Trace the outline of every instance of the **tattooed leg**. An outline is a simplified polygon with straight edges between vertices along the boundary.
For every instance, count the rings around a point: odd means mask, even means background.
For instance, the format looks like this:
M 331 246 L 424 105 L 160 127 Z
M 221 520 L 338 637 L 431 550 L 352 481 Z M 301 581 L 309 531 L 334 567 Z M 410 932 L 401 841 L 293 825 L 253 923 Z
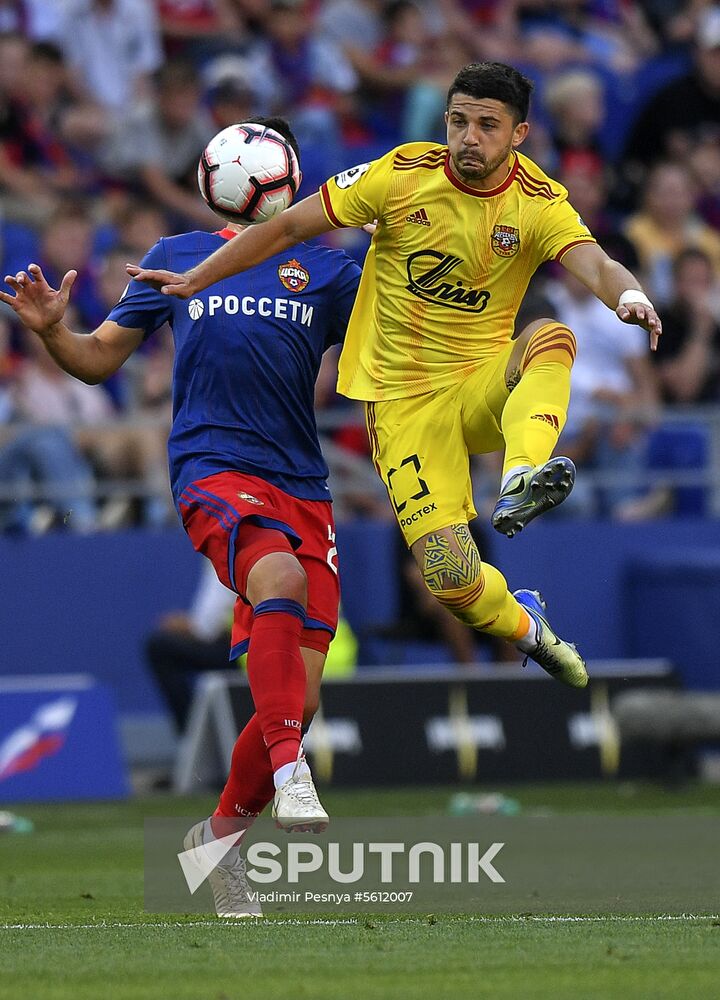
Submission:
M 501 573 L 491 565 L 482 563 L 478 550 L 466 524 L 456 524 L 427 535 L 413 546 L 413 553 L 420 566 L 427 587 L 434 595 L 456 618 L 478 630 L 513 640 L 524 625 L 527 629 L 525 612 L 508 591 L 506 583 Z
M 422 568 L 425 581 L 429 589 L 434 592 L 468 586 L 477 581 L 482 572 L 481 558 L 466 524 L 456 524 L 447 529 L 425 536 Z

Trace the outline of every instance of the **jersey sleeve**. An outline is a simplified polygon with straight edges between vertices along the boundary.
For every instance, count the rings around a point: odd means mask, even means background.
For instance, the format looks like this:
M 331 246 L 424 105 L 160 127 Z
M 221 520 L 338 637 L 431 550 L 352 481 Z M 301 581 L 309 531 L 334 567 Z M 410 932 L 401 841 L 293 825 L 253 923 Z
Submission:
M 172 303 L 171 299 L 142 282 L 132 279 L 128 285 L 119 302 L 113 308 L 107 318 L 121 326 L 127 328 L 144 330 L 146 338 L 169 320 L 172 314 Z M 167 261 L 163 238 L 150 249 L 141 262 L 141 266 L 150 269 L 168 269 Z
M 332 316 L 324 349 L 343 342 L 354 304 L 361 275 L 361 269 L 357 263 L 344 253 L 338 251 L 337 273 L 334 284 L 334 295 L 332 303 Z
M 541 261 L 554 260 L 560 262 L 567 251 L 582 243 L 597 243 L 587 226 L 572 205 L 564 197 L 544 207 L 539 215 L 537 240 L 538 252 Z
M 329 222 L 335 227 L 360 226 L 381 218 L 392 173 L 395 150 L 377 160 L 357 165 L 336 175 L 321 185 L 320 192 L 323 208 Z

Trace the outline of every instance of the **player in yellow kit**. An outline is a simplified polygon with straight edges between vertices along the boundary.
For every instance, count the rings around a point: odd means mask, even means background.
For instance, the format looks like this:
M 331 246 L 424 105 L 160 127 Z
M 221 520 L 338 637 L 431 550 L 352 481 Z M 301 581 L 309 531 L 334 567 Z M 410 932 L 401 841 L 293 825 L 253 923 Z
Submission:
M 463 622 L 513 642 L 552 675 L 576 688 L 587 685 L 587 673 L 581 655 L 550 628 L 541 597 L 531 590 L 510 594 L 501 572 L 481 560 L 466 524 L 474 516 L 468 456 L 504 448 L 503 480 L 492 524 L 510 537 L 539 514 L 564 500 L 573 486 L 575 471 L 569 459 L 551 457 L 566 418 L 576 339 L 567 327 L 550 319 L 531 322 L 512 339 L 515 318 L 531 276 L 542 261 L 557 259 L 623 320 L 648 329 L 653 350 L 661 330 L 656 311 L 631 273 L 607 256 L 567 200 L 567 192 L 518 151 L 526 136 L 531 82 L 508 65 L 483 63 L 464 66 L 449 89 L 447 111 L 447 146 L 417 142 L 400 146 L 376 161 L 339 173 L 312 196 L 260 227 L 248 230 L 184 275 L 128 267 L 130 274 L 161 286 L 166 293 L 187 297 L 296 243 L 334 227 L 378 221 L 340 360 L 339 391 L 365 402 L 374 463 L 385 484 L 399 522 L 431 592 Z

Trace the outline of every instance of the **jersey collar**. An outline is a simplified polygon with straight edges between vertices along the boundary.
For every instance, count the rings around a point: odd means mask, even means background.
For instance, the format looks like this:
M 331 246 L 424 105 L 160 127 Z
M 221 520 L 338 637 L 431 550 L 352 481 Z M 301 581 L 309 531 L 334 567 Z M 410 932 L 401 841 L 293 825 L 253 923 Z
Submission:
M 214 232 L 213 235 L 217 235 L 222 238 L 228 240 L 238 235 L 233 229 L 225 228 Z
M 444 172 L 446 176 L 454 186 L 463 192 L 474 196 L 484 198 L 496 196 L 506 190 L 513 182 L 519 166 L 519 160 L 516 153 L 514 155 L 514 162 L 510 170 L 505 178 L 499 186 L 489 190 L 480 190 L 469 186 L 462 182 L 453 172 L 450 166 L 450 155 L 448 151 L 445 159 L 444 168 Z

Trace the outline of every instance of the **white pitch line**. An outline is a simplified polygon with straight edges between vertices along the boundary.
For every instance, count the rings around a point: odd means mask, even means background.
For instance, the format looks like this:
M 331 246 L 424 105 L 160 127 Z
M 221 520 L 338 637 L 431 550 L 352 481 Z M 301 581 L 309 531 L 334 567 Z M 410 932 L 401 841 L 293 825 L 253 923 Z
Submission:
M 327 926 L 356 925 L 360 922 L 357 918 L 339 919 L 274 919 L 250 921 L 206 920 L 185 922 L 101 922 L 86 924 L 62 924 L 40 923 L 36 924 L 14 923 L 0 924 L 0 930 L 57 930 L 100 929 L 151 929 L 254 926 L 308 926 L 312 925 Z M 634 915 L 619 915 L 597 916 L 530 915 L 526 916 L 512 915 L 485 916 L 465 915 L 468 922 L 491 923 L 533 923 L 666 922 L 720 920 L 720 914 L 689 914 L 665 914 L 644 916 Z M 464 916 L 460 914 L 438 914 L 439 921 L 444 916 L 453 918 Z M 427 916 L 419 914 L 414 917 L 416 922 L 426 922 Z M 410 922 L 405 918 L 383 922 Z M 377 915 L 368 913 L 368 918 Z
M 609 915 L 575 916 L 553 915 L 546 916 L 538 915 L 530 915 L 524 916 L 518 915 L 488 916 L 467 916 L 470 922 L 494 923 L 503 922 L 536 922 L 581 923 L 604 922 L 650 922 L 719 920 L 720 916 L 716 914 L 662 914 L 645 916 L 635 915 Z
M 116 929 L 157 928 L 162 929 L 175 928 L 256 926 L 269 924 L 276 925 L 291 925 L 304 926 L 313 925 L 332 926 L 357 924 L 358 920 L 354 918 L 342 919 L 307 919 L 293 918 L 278 920 L 211 920 L 166 922 L 107 922 L 103 921 L 87 924 L 62 924 L 40 923 L 36 924 L 10 923 L 0 924 L 0 930 L 38 930 Z

